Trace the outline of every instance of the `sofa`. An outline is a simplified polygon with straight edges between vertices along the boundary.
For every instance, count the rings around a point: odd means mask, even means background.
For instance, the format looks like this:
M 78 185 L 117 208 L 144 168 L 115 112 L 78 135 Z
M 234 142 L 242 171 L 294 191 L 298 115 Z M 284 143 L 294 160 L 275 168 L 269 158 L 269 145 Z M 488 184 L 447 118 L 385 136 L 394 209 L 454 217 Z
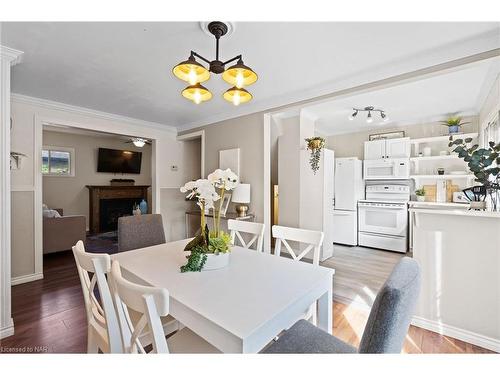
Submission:
M 43 217 L 43 254 L 53 253 L 66 250 L 70 250 L 76 243 L 79 240 L 85 241 L 86 235 L 86 217 L 83 215 L 77 215 L 63 216 L 63 209 L 54 209 L 59 213 L 58 217 Z

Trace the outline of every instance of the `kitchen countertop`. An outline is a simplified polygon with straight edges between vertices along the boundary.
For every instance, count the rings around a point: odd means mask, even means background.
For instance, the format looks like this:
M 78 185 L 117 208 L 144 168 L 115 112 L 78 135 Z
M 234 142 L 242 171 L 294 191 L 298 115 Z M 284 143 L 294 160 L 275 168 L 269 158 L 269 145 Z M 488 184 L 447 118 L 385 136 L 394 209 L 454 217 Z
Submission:
M 423 208 L 419 208 L 415 207 L 409 209 L 409 212 L 414 213 L 422 213 L 440 215 L 444 215 L 476 217 L 482 217 L 500 219 L 500 212 L 487 211 L 477 210 L 451 209 L 441 209 Z
M 410 207 L 415 207 L 419 206 L 424 207 L 446 207 L 455 208 L 468 209 L 469 207 L 469 203 L 444 202 L 425 202 L 413 201 L 409 201 L 408 203 Z

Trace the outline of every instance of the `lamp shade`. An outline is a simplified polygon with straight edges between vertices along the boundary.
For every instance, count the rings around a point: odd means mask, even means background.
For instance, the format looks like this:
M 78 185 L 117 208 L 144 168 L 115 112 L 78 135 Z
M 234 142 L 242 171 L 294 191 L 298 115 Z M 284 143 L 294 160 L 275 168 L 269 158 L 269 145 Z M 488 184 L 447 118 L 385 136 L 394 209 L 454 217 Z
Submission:
M 210 77 L 210 72 L 203 66 L 199 63 L 191 56 L 189 59 L 180 63 L 173 68 L 173 74 L 178 78 L 182 80 L 190 83 L 190 85 L 195 85 L 195 84 L 207 81 Z
M 233 87 L 229 89 L 223 94 L 223 98 L 229 102 L 233 103 L 236 106 L 242 103 L 246 103 L 252 99 L 252 95 L 246 90 L 242 88 Z
M 237 64 L 227 69 L 222 75 L 223 80 L 230 84 L 239 88 L 245 86 L 250 85 L 257 81 L 258 77 L 256 73 L 249 67 L 243 64 L 243 63 L 240 59 Z
M 198 82 L 198 84 L 190 86 L 189 86 L 182 91 L 183 98 L 184 97 L 192 101 L 197 104 L 211 99 L 212 95 L 210 91 L 206 88 L 200 84 Z
M 249 184 L 243 184 L 241 183 L 237 185 L 237 187 L 233 190 L 232 197 L 232 201 L 236 203 L 250 203 L 251 193 L 251 185 Z

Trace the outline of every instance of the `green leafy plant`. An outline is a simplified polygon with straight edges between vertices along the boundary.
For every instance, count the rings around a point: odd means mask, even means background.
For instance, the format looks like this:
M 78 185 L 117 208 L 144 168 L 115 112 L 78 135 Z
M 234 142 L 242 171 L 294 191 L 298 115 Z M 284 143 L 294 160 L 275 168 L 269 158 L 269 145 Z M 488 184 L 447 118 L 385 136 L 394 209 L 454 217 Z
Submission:
M 217 254 L 230 252 L 231 238 L 229 234 L 222 231 L 220 231 L 217 237 L 215 232 L 211 232 L 210 235 L 208 249 L 209 253 Z
M 425 196 L 425 190 L 426 189 L 423 188 L 415 190 L 416 197 L 417 196 Z
M 188 272 L 200 272 L 205 264 L 207 259 L 206 248 L 205 246 L 195 245 L 197 246 L 192 247 L 190 251 L 191 251 L 190 255 L 186 256 L 187 260 L 186 264 L 180 267 L 180 271 L 183 273 Z
M 472 144 L 473 138 L 459 139 L 454 140 L 450 137 L 449 147 L 455 147 L 452 151 L 458 154 L 459 158 L 462 158 L 467 164 L 470 170 L 475 175 L 475 181 L 481 183 L 487 188 L 492 189 L 499 189 L 500 159 L 500 143 L 496 143 L 492 141 L 488 142 L 488 148 L 479 148 L 479 144 Z
M 441 121 L 441 125 L 442 124 L 449 127 L 456 126 L 461 127 L 459 126 L 465 125 L 471 123 L 469 122 L 463 122 L 463 121 L 462 117 L 458 116 L 450 116 L 447 120 L 443 121 Z
M 311 151 L 311 155 L 310 158 L 309 163 L 314 174 L 319 170 L 319 166 L 321 155 L 321 151 L 325 145 L 325 139 L 321 137 L 312 137 L 304 139 L 307 143 L 307 149 Z

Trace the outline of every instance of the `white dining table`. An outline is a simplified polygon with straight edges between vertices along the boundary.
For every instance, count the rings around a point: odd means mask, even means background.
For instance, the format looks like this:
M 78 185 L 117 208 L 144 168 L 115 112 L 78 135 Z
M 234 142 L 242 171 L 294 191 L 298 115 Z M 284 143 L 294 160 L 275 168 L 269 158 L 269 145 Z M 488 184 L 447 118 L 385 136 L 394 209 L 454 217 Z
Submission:
M 332 334 L 332 287 L 334 270 L 304 262 L 298 262 L 282 257 L 234 246 L 231 253 L 229 265 L 222 269 L 198 272 L 180 273 L 180 266 L 186 263 L 186 254 L 183 250 L 189 240 L 187 239 L 116 254 L 112 256 L 113 260 L 119 261 L 124 277 L 142 284 L 165 288 L 170 292 L 170 314 L 182 324 L 188 327 L 224 353 L 258 353 L 282 331 L 289 328 L 306 313 L 311 305 L 317 301 L 317 326 L 327 332 Z

